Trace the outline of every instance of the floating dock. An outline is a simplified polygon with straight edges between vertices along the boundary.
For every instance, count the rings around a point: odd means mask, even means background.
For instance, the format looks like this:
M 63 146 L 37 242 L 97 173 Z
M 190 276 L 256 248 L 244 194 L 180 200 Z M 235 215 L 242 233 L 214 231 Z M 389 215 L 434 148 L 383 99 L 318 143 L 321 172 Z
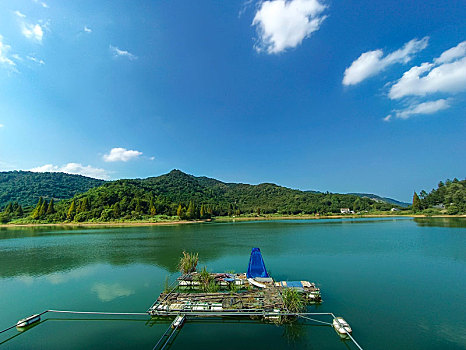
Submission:
M 175 285 L 170 290 L 161 293 L 147 312 L 152 316 L 171 316 L 181 314 L 187 315 L 192 314 L 200 315 L 233 316 L 249 314 L 254 315 L 263 315 L 266 320 L 270 316 L 277 316 L 281 313 L 289 313 L 282 296 L 285 289 L 295 289 L 307 304 L 318 303 L 322 301 L 319 288 L 315 284 L 306 281 L 290 282 L 276 282 L 270 277 L 257 280 L 263 287 L 258 287 L 250 283 L 245 274 L 210 273 L 204 279 L 210 281 L 207 289 L 218 289 L 214 292 L 203 291 L 206 289 L 199 273 L 195 272 L 178 278 Z

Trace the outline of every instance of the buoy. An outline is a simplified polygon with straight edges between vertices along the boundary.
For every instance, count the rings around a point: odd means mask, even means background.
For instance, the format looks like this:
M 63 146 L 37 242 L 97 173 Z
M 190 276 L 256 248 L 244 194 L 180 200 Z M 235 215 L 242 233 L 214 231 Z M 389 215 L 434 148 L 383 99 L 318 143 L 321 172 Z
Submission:
M 177 328 L 181 328 L 182 324 L 183 325 L 185 318 L 184 316 L 178 315 L 175 319 L 172 324 L 172 328 L 176 329 Z
M 35 314 L 23 319 L 19 320 L 16 325 L 16 328 L 23 328 L 31 325 L 36 323 L 40 321 L 40 316 L 39 314 Z
M 348 336 L 346 335 L 351 334 L 352 330 L 348 323 L 341 317 L 337 317 L 333 319 L 333 326 L 337 333 L 341 336 Z

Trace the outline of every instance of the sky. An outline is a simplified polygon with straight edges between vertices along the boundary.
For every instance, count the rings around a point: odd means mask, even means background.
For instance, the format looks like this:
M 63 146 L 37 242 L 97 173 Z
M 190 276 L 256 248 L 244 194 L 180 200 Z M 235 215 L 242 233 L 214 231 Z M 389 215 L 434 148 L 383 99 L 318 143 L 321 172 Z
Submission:
M 197 176 L 206 176 L 229 182 L 257 183 L 270 182 L 293 188 L 344 193 L 367 192 L 411 202 L 413 191 L 430 190 L 441 180 L 466 177 L 466 1 L 327 1 L 323 0 L 217 1 L 118 1 L 1 0 L 0 5 L 0 170 L 60 171 L 107 179 L 155 177 L 176 168 Z

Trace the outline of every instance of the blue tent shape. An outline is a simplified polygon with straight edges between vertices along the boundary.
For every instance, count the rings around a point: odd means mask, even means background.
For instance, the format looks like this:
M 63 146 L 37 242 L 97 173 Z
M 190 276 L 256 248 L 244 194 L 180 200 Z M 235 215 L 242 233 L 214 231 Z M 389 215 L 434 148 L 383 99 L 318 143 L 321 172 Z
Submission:
M 264 277 L 264 278 L 269 277 L 259 248 L 252 248 L 252 249 L 249 262 L 247 274 L 247 278 Z

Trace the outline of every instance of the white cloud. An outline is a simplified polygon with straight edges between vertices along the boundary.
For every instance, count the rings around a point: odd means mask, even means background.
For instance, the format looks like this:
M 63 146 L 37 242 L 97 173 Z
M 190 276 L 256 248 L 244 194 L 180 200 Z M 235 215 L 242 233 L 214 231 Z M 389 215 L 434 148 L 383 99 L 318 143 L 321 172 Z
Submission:
M 38 0 L 33 0 L 35 3 L 40 4 L 43 8 L 47 8 L 49 7 L 45 2 L 41 2 Z
M 438 99 L 440 100 L 430 101 L 419 103 L 413 104 L 406 108 L 401 110 L 393 110 L 395 118 L 407 119 L 413 115 L 426 114 L 432 114 L 450 107 L 449 101 L 445 99 Z M 390 115 L 384 118 L 385 121 L 389 121 L 393 115 Z
M 283 51 L 289 48 L 293 48 L 299 45 L 306 38 L 319 29 L 326 17 L 321 13 L 327 8 L 317 0 L 273 0 L 262 2 L 253 20 L 252 25 L 256 26 L 258 35 L 258 42 L 255 48 L 258 51 L 265 51 L 270 54 L 275 54 Z
M 4 124 L 0 124 L 0 128 L 3 128 L 4 126 Z
M 30 56 L 25 57 L 29 60 L 41 65 L 43 65 L 46 63 L 41 59 L 39 59 L 35 57 L 31 56 Z
M 92 32 L 92 29 L 88 28 L 90 27 L 84 26 L 83 30 L 85 31 L 83 32 L 90 33 Z
M 15 15 L 21 18 L 25 18 L 26 16 L 26 15 L 17 10 L 13 13 L 15 13 Z
M 91 165 L 84 166 L 78 163 L 69 163 L 65 165 L 60 166 L 49 164 L 30 169 L 30 171 L 37 172 L 61 172 L 71 174 L 77 174 L 94 178 L 102 179 L 106 180 L 110 178 L 107 171 L 103 169 L 90 166 Z
M 0 34 L 0 65 L 8 66 L 13 67 L 16 65 L 14 61 L 13 60 L 9 58 L 8 53 L 10 51 L 11 47 L 3 42 L 3 38 Z
M 128 51 L 119 49 L 120 48 L 110 45 L 110 49 L 113 54 L 114 57 L 124 57 L 129 59 L 130 60 L 134 60 L 138 57 Z
M 20 61 L 24 60 L 17 54 L 12 54 L 11 57 L 16 60 Z
M 91 289 L 91 291 L 96 293 L 99 299 L 104 302 L 108 302 L 117 298 L 122 297 L 126 297 L 131 295 L 135 293 L 135 291 L 122 285 L 119 283 L 107 284 L 109 283 L 96 282 Z
M 344 72 L 343 85 L 355 85 L 370 77 L 375 75 L 387 68 L 387 67 L 396 63 L 407 63 L 412 59 L 413 55 L 422 50 L 427 46 L 429 38 L 425 37 L 420 40 L 414 39 L 408 42 L 401 48 L 383 57 L 383 51 L 380 49 L 366 52 L 360 55 L 360 57 L 353 62 Z
M 69 271 L 63 272 L 54 272 L 45 276 L 45 280 L 49 282 L 54 285 L 57 285 L 69 282 L 72 280 L 79 279 L 91 275 L 96 271 L 91 267 L 85 267 Z
M 43 37 L 43 28 L 38 24 L 33 24 L 23 23 L 22 32 L 22 33 L 26 38 L 33 39 L 37 41 L 41 42 Z
M 466 91 L 466 44 L 463 42 L 457 46 L 444 52 L 440 57 L 434 60 L 434 63 L 424 63 L 419 66 L 415 66 L 408 70 L 391 88 L 388 95 L 392 99 L 399 99 L 406 96 L 423 96 L 435 93 L 453 93 Z
M 104 161 L 108 162 L 112 162 L 121 161 L 126 162 L 130 160 L 138 158 L 139 156 L 143 154 L 142 152 L 135 150 L 128 150 L 124 148 L 112 148 L 109 154 L 105 154 L 103 157 Z
M 434 60 L 437 64 L 447 63 L 459 58 L 466 56 L 466 41 L 460 42 L 457 46 L 447 50 L 441 54 L 442 55 Z

